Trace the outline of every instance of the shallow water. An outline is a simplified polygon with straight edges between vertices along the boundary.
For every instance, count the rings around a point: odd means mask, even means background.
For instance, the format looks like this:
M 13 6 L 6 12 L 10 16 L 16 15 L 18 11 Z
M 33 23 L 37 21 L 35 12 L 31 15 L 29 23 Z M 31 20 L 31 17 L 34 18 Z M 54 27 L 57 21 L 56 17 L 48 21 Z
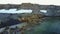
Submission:
M 39 24 L 32 27 L 31 28 L 24 31 L 24 34 L 60 34 L 60 17 L 48 17 L 46 18 Z M 17 25 L 19 27 L 22 27 L 23 23 L 22 25 L 20 24 L 19 26 Z M 18 33 L 16 34 L 18 34 L 22 33 L 20 32 Z M 25 24 L 24 23 L 24 25 L 25 25 Z M 14 27 L 14 26 L 13 25 L 13 27 Z
M 28 34 L 60 34 L 60 17 L 50 17 L 46 19 L 42 22 L 42 23 L 34 27 L 32 27 L 32 30 L 26 30 L 25 33 Z

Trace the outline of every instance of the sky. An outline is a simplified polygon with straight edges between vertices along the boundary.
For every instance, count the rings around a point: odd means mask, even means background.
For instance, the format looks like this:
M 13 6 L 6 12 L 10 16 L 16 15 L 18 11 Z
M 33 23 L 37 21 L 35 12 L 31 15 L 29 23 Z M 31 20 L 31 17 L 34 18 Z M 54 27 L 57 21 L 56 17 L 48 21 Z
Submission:
M 60 5 L 60 0 L 0 0 L 1 1 L 0 4 L 16 4 L 27 3 L 39 4 L 48 5 Z

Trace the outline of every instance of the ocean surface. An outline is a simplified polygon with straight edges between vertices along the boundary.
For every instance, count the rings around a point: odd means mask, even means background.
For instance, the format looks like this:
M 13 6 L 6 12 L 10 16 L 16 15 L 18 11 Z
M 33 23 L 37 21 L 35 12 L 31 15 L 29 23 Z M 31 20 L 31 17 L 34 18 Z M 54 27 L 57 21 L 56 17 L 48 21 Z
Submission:
M 48 17 L 48 18 L 41 22 L 42 23 L 34 27 L 33 26 L 31 30 L 26 30 L 25 33 L 28 34 L 60 34 L 60 17 Z
M 28 29 L 24 31 L 25 34 L 60 34 L 60 17 L 48 17 L 41 22 L 40 22 L 41 23 L 33 27 L 31 27 L 31 29 L 29 30 Z M 15 27 L 15 26 L 13 26 L 12 24 L 14 24 L 10 21 L 9 23 L 10 23 L 10 25 L 12 25 L 11 27 Z M 21 26 L 21 23 L 16 25 L 22 27 L 23 25 Z M 16 22 L 15 23 L 16 24 Z M 24 25 L 25 25 L 25 24 Z

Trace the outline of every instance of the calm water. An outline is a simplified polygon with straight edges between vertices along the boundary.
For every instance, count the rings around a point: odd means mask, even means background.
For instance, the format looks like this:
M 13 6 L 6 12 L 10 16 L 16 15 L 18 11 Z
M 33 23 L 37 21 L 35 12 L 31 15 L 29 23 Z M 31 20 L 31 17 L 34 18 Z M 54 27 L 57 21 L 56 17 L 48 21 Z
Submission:
M 39 25 L 36 26 L 32 28 L 33 29 L 28 31 L 27 29 L 25 33 L 28 34 L 60 34 L 60 17 L 54 17 L 50 18 L 52 17 L 49 18 L 44 21 Z
M 39 24 L 33 27 L 31 27 L 31 30 L 25 30 L 25 34 L 60 34 L 60 17 L 50 17 L 46 18 L 43 22 L 42 20 L 41 24 Z M 16 33 L 19 34 L 21 33 Z

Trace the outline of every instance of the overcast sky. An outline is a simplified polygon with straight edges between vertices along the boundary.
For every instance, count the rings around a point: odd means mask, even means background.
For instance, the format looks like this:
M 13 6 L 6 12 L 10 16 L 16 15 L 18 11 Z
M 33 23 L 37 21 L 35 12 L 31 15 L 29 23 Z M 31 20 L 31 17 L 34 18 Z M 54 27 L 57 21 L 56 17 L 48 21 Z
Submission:
M 50 5 L 50 4 L 53 5 L 60 5 L 60 0 L 0 0 L 0 4 L 9 4 L 7 3 L 12 4 L 16 4 L 27 3 L 39 4 Z

